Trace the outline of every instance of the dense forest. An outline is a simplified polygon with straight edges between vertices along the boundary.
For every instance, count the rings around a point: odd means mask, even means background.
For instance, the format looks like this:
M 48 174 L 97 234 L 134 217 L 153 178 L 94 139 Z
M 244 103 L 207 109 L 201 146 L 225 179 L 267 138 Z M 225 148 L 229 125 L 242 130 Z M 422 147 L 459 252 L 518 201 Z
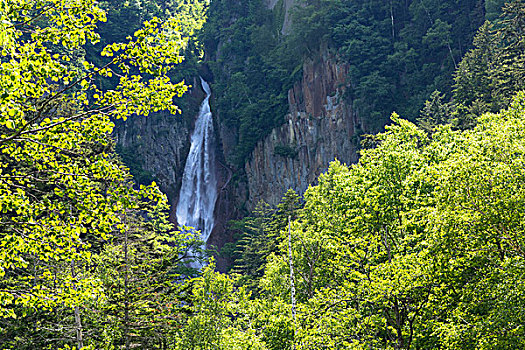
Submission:
M 525 349 L 525 5 L 525 1 L 456 1 L 452 0 L 374 1 L 313 0 L 301 2 L 292 12 L 292 27 L 282 28 L 282 0 L 272 12 L 259 1 L 186 0 L 182 1 L 7 0 L 0 3 L 0 349 L 451 349 Z M 349 97 L 361 115 L 376 120 L 379 133 L 365 137 L 357 164 L 347 165 L 334 161 L 303 196 L 289 190 L 276 208 L 261 202 L 249 216 L 229 224 L 240 234 L 229 250 L 234 262 L 229 274 L 216 272 L 214 258 L 208 258 L 203 269 L 189 268 L 188 257 L 201 246 L 192 229 L 177 231 L 169 221 L 166 198 L 155 184 L 137 185 L 116 151 L 112 132 L 116 122 L 166 109 L 178 119 L 188 85 L 183 81 L 207 64 L 214 79 L 215 108 L 240 135 L 233 161 L 240 164 L 260 138 L 282 122 L 287 90 L 295 83 L 305 58 L 327 50 L 351 65 Z

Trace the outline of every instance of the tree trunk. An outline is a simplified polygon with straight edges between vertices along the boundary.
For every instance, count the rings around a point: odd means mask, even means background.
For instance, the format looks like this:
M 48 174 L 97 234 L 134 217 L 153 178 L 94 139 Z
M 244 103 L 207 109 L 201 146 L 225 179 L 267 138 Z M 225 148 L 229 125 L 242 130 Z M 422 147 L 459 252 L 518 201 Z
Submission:
M 291 218 L 289 215 L 288 220 L 288 226 L 289 254 L 290 276 L 291 296 L 291 300 L 292 316 L 294 323 L 294 332 L 295 334 L 296 320 L 296 304 L 295 295 L 294 274 L 292 254 L 291 233 Z M 295 339 L 292 344 L 292 349 L 295 349 Z
M 74 306 L 74 310 L 75 326 L 77 347 L 79 350 L 83 348 L 84 347 L 83 340 L 83 330 L 81 320 L 80 310 L 78 306 Z M 75 260 L 71 261 L 71 274 L 73 281 L 76 277 L 75 268 Z M 75 290 L 77 289 L 76 284 L 73 285 Z
M 124 253 L 125 279 L 124 282 L 125 291 L 124 296 L 125 294 L 124 303 L 124 327 L 125 345 L 125 349 L 128 350 L 130 349 L 129 325 L 129 301 L 128 294 L 129 284 L 128 261 L 128 232 L 127 228 L 125 232 Z

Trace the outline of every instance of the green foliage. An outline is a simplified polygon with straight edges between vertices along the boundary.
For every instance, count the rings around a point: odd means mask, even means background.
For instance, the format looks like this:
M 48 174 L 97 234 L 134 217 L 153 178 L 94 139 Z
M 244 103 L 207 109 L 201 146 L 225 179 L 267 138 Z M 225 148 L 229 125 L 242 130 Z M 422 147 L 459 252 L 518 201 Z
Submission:
M 369 1 L 365 2 L 353 1 L 321 0 L 318 1 L 303 1 L 304 6 L 297 7 L 294 16 L 294 27 L 288 40 L 296 42 L 302 55 L 317 51 L 320 45 L 327 45 L 333 48 L 342 61 L 348 62 L 351 66 L 350 79 L 352 86 L 349 95 L 363 120 L 368 120 L 372 131 L 379 131 L 387 121 L 386 117 L 394 110 L 414 120 L 424 100 L 432 91 L 437 90 L 449 93 L 451 84 L 450 77 L 455 68 L 456 64 L 469 46 L 476 29 L 484 20 L 480 1 L 439 1 L 438 3 L 426 1 Z
M 524 349 L 525 247 L 525 92 L 509 98 L 523 84 L 523 1 L 507 3 L 497 28 L 487 24 L 480 29 L 474 48 L 460 64 L 455 87 L 455 112 L 440 92 L 433 93 L 421 112 L 421 128 L 392 114 L 392 125 L 375 137 L 376 147 L 363 150 L 358 164 L 348 167 L 336 161 L 307 191 L 302 209 L 297 194 L 290 190 L 276 209 L 260 203 L 254 215 L 236 224 L 243 234 L 235 249 L 238 276 L 216 273 L 212 262 L 196 279 L 182 280 L 190 272 L 178 262 L 193 242 L 187 235 L 171 234 L 166 217 L 166 200 L 154 184 L 133 188 L 127 169 L 117 160 L 110 137 L 114 119 L 166 109 L 177 112 L 172 100 L 186 89 L 182 83 L 172 83 L 168 73 L 180 59 L 186 41 L 178 28 L 186 22 L 184 16 L 162 23 L 154 17 L 131 37 L 101 50 L 107 60 L 102 68 L 81 58 L 78 51 L 89 42 L 98 40 L 94 25 L 106 15 L 91 0 L 75 0 L 72 9 L 60 1 L 9 1 L 0 3 L 0 44 L 2 48 L 0 110 L 0 342 L 5 349 L 25 349 L 267 349 Z M 258 2 L 217 2 L 215 10 L 220 12 L 207 35 L 217 33 L 233 39 L 220 49 L 229 60 L 216 83 L 224 112 L 228 102 L 241 113 L 225 117 L 240 125 L 239 160 L 276 119 L 256 119 L 255 111 L 270 116 L 279 102 L 266 109 L 249 99 L 257 95 L 267 103 L 294 78 L 282 72 L 294 72 L 297 56 L 287 59 L 281 49 L 286 44 L 293 53 L 314 51 L 319 45 L 293 45 L 296 34 L 312 40 L 329 40 L 364 73 L 352 72 L 359 82 L 352 93 L 357 104 L 372 91 L 379 100 L 367 113 L 378 116 L 392 91 L 403 91 L 403 83 L 416 82 L 432 72 L 448 70 L 459 55 L 457 38 L 469 38 L 459 11 L 474 15 L 474 2 L 440 2 L 437 6 L 429 1 L 360 3 L 322 0 L 307 3 L 308 13 L 297 10 L 297 25 L 311 26 L 280 42 L 270 12 L 263 10 Z M 399 63 L 400 56 L 421 63 L 424 70 L 395 77 L 385 74 L 389 63 Z M 298 314 L 292 317 L 290 265 L 293 269 Z M 276 85 L 272 93 L 257 85 L 265 76 Z M 457 129 L 441 124 L 451 117 L 458 119 Z M 249 45 L 255 42 L 271 52 L 266 56 Z M 437 78 L 423 88 L 441 86 L 443 74 Z M 288 253 L 288 223 L 291 216 L 291 257 Z M 98 85 L 101 78 L 113 78 L 112 87 Z M 122 8 L 137 14 L 147 13 L 128 4 Z M 348 41 L 345 32 L 358 33 Z
M 292 55 L 280 42 L 280 28 L 275 27 L 279 14 L 266 9 L 262 1 L 258 0 L 241 1 L 228 0 L 211 2 L 209 13 L 209 19 L 200 38 L 212 56 L 209 64 L 214 76 L 213 88 L 215 99 L 215 107 L 223 123 L 234 130 L 238 136 L 235 148 L 228 161 L 242 169 L 245 160 L 254 148 L 256 143 L 269 133 L 273 128 L 281 124 L 287 111 L 287 92 L 299 75 L 293 70 L 302 64 L 301 57 Z
M 122 157 L 123 163 L 127 165 L 129 168 L 130 173 L 136 183 L 146 185 L 152 183 L 154 180 L 153 174 L 150 171 L 146 170 L 140 166 L 141 160 L 138 152 L 138 146 L 125 148 L 117 145 L 115 151 Z
M 204 15 L 209 2 L 205 0 L 180 1 L 176 0 L 164 1 L 127 1 L 108 0 L 100 2 L 100 6 L 106 13 L 107 21 L 99 23 L 97 31 L 100 37 L 100 41 L 94 45 L 84 45 L 87 60 L 99 66 L 104 65 L 109 61 L 99 54 L 108 44 L 125 42 L 127 37 L 133 34 L 142 27 L 144 21 L 159 17 L 163 22 L 175 17 L 180 24 L 177 29 L 187 41 L 184 51 L 185 60 L 177 70 L 170 72 L 170 76 L 178 81 L 196 76 L 196 56 L 200 55 L 200 48 L 196 40 L 196 33 L 202 26 L 206 19 Z M 102 90 L 114 88 L 119 81 L 115 78 L 99 78 L 98 83 Z
M 276 237 L 277 249 L 268 254 L 256 299 L 244 303 L 236 299 L 223 309 L 238 307 L 239 316 L 228 327 L 255 326 L 255 332 L 246 329 L 245 335 L 264 342 L 267 348 L 288 350 L 293 342 L 296 349 L 516 349 L 524 347 L 523 321 L 525 269 L 524 238 L 525 178 L 522 171 L 525 160 L 525 92 L 514 99 L 509 108 L 498 113 L 478 116 L 475 127 L 468 130 L 453 130 L 450 125 L 434 126 L 431 134 L 394 114 L 386 132 L 376 136 L 377 147 L 363 151 L 359 164 L 348 167 L 336 161 L 305 194 L 305 203 L 292 225 L 292 254 L 297 302 L 297 319 L 292 319 L 290 311 L 290 266 L 287 234 Z M 252 218 L 258 230 L 269 232 L 267 214 Z M 245 243 L 246 258 L 256 257 Z M 435 93 L 434 100 L 439 101 L 442 95 Z
M 174 234 L 169 231 L 172 227 L 163 213 L 168 209 L 166 204 L 153 206 L 149 201 L 138 202 L 141 211 L 128 211 L 123 219 L 125 227 L 123 232 L 113 231 L 108 242 L 95 242 L 92 246 L 98 246 L 91 262 L 91 266 L 86 266 L 77 261 L 73 265 L 57 264 L 53 275 L 68 274 L 77 280 L 89 279 L 97 281 L 97 297 L 88 299 L 73 310 L 66 305 L 57 305 L 51 309 L 25 308 L 15 308 L 17 312 L 17 320 L 1 320 L 2 330 L 0 338 L 5 349 L 53 349 L 74 344 L 80 332 L 83 345 L 95 349 L 133 348 L 139 346 L 143 349 L 159 349 L 165 346 L 173 346 L 176 327 L 185 308 L 181 307 L 182 284 L 181 269 L 180 262 L 181 258 L 194 241 L 186 235 Z M 91 237 L 92 241 L 98 237 Z
M 302 349 L 347 349 L 405 349 L 414 348 L 471 349 L 522 348 L 521 320 L 523 272 L 522 234 L 524 201 L 522 168 L 525 156 L 522 151 L 525 140 L 525 95 L 521 93 L 508 110 L 479 118 L 477 127 L 470 131 L 452 131 L 449 126 L 435 128 L 431 140 L 423 130 L 394 116 L 395 125 L 387 127 L 387 132 L 378 136 L 379 147 L 364 151 L 359 164 L 348 168 L 336 162 L 319 179 L 319 184 L 305 193 L 306 203 L 292 229 L 293 257 L 299 306 L 296 345 Z M 286 239 L 281 240 L 281 257 L 276 256 L 268 263 L 262 282 L 268 297 L 285 301 L 289 298 L 288 263 L 286 256 Z
M 486 0 L 485 2 L 486 14 L 486 19 L 492 22 L 493 22 L 497 21 L 502 12 L 502 8 L 503 8 L 506 2 L 505 0 Z
M 444 96 L 438 91 L 436 91 L 431 94 L 430 99 L 426 101 L 424 108 L 420 111 L 420 117 L 418 121 L 419 126 L 429 132 L 439 125 L 446 124 L 449 120 L 453 110 L 452 104 L 443 102 Z
M 127 230 L 123 233 L 115 233 L 97 258 L 97 266 L 95 274 L 101 279 L 104 299 L 85 311 L 84 327 L 89 330 L 96 341 L 91 341 L 94 346 L 107 349 L 140 347 L 142 349 L 160 349 L 174 346 L 177 326 L 184 311 L 181 305 L 182 285 L 183 278 L 180 264 L 181 260 L 193 242 L 192 236 L 168 232 L 172 225 L 168 223 L 166 216 L 156 215 L 149 215 L 146 222 L 139 215 L 126 218 Z
M 244 288 L 236 288 L 234 279 L 229 276 L 214 272 L 214 266 L 213 262 L 205 268 L 201 276 L 190 282 L 193 286 L 191 292 L 191 317 L 187 318 L 184 325 L 179 334 L 176 349 L 200 349 L 204 350 L 213 349 L 266 350 L 264 344 L 256 334 L 251 324 L 247 320 L 249 316 L 248 296 Z
M 454 101 L 448 102 L 438 90 L 431 94 L 420 114 L 421 128 L 392 114 L 393 124 L 375 138 L 376 147 L 362 151 L 359 164 L 349 167 L 335 162 L 305 194 L 305 203 L 292 225 L 292 253 L 297 303 L 297 319 L 292 319 L 290 309 L 291 286 L 287 236 L 281 233 L 287 223 L 280 221 L 275 232 L 271 226 L 273 214 L 270 208 L 260 205 L 254 216 L 243 221 L 244 233 L 237 250 L 237 271 L 244 275 L 240 281 L 256 292 L 251 302 L 234 301 L 230 307 L 240 307 L 246 317 L 236 327 L 248 323 L 262 327 L 244 334 L 265 343 L 267 348 L 288 349 L 292 342 L 297 349 L 506 349 L 523 347 L 524 271 L 523 235 L 525 198 L 523 172 L 525 161 L 525 93 L 510 97 L 522 88 L 523 1 L 513 1 L 506 5 L 497 27 L 487 23 L 481 27 L 471 50 L 459 65 L 455 78 Z M 388 100 L 389 91 L 405 91 L 401 82 L 411 82 L 407 86 L 428 87 L 447 86 L 445 76 L 456 64 L 473 28 L 462 30 L 458 11 L 471 14 L 474 22 L 479 21 L 480 2 L 439 3 L 437 7 L 426 1 L 408 2 L 399 28 L 387 21 L 376 23 L 383 30 L 372 31 L 369 24 L 396 11 L 395 3 L 355 6 L 350 13 L 367 13 L 368 22 L 360 23 L 349 16 L 339 19 L 340 37 L 333 36 L 324 23 L 335 23 L 342 7 L 355 5 L 336 1 L 314 1 L 295 13 L 303 29 L 289 36 L 304 35 L 294 52 L 309 53 L 317 47 L 311 40 L 330 41 L 361 67 L 350 73 L 371 72 L 356 84 L 352 96 L 359 105 L 359 95 L 394 107 L 394 100 Z M 382 73 L 390 56 L 379 48 L 393 46 L 392 63 L 422 61 L 423 71 L 407 72 L 398 81 Z M 384 33 L 392 33 L 392 40 L 384 40 Z M 364 33 L 360 43 L 354 33 Z M 369 103 L 371 116 L 377 106 Z M 349 41 L 336 41 L 350 37 L 349 32 L 355 36 Z M 323 23 L 324 16 L 334 16 Z M 239 76 L 247 88 L 245 77 Z
M 296 146 L 292 145 L 279 144 L 275 146 L 274 151 L 274 155 L 278 155 L 287 158 L 292 158 L 292 159 L 296 157 L 298 152 Z
M 0 42 L 2 59 L 0 65 L 0 213 L 0 334 L 2 347 L 20 349 L 78 347 L 90 344 L 99 349 L 99 338 L 94 337 L 95 325 L 88 332 L 84 327 L 90 324 L 84 310 L 97 310 L 113 294 L 108 285 L 109 281 L 118 285 L 120 262 L 118 236 L 128 231 L 133 217 L 148 217 L 149 225 L 160 225 L 164 215 L 166 199 L 155 184 L 133 187 L 128 172 L 115 155 L 110 135 L 114 126 L 112 119 L 125 119 L 133 114 L 146 115 L 153 111 L 168 110 L 174 114 L 180 111 L 173 101 L 187 89 L 183 82 L 172 82 L 169 74 L 182 59 L 181 55 L 188 41 L 184 34 L 190 33 L 202 20 L 190 21 L 188 16 L 174 16 L 165 22 L 153 17 L 132 35 L 117 43 L 108 43 L 101 52 L 106 61 L 99 66 L 83 58 L 83 46 L 97 43 L 101 37 L 95 32 L 97 24 L 106 20 L 106 13 L 92 0 L 46 1 L 18 0 L 2 2 L 0 6 Z M 173 265 L 180 248 L 159 248 L 160 241 L 169 242 L 164 223 L 155 229 L 164 233 L 161 239 L 145 235 L 129 248 L 137 260 L 145 258 L 134 250 L 155 247 L 150 261 L 155 270 L 156 283 L 166 289 L 167 267 L 158 261 L 167 261 Z M 95 267 L 110 250 L 115 275 L 102 277 Z M 129 302 L 148 306 L 144 319 L 149 317 L 151 305 L 155 303 L 150 294 L 137 299 L 129 293 Z M 115 79 L 112 89 L 103 89 L 97 82 L 107 78 Z M 110 330 L 121 335 L 108 337 L 114 339 L 130 336 L 119 325 Z M 125 263 L 145 272 L 145 267 L 129 257 Z
M 232 272 L 241 274 L 241 282 L 256 295 L 260 293 L 259 281 L 263 274 L 263 270 L 269 256 L 278 252 L 278 242 L 288 224 L 288 217 L 295 218 L 297 212 L 300 207 L 299 197 L 294 191 L 289 189 L 279 204 L 274 208 L 263 202 L 258 203 L 251 216 L 247 216 L 242 220 L 234 223 L 235 229 L 241 232 L 241 234 L 235 245 L 234 251 Z
M 525 74 L 524 68 L 525 57 L 524 53 L 525 43 L 523 32 L 525 25 L 525 19 L 524 15 L 525 3 L 520 0 L 515 0 L 505 5 L 502 10 L 502 14 L 495 25 L 487 22 L 480 28 L 474 40 L 474 48 L 466 54 L 455 74 L 454 99 L 459 108 L 454 122 L 461 127 L 467 127 L 472 125 L 472 115 L 488 111 L 495 112 L 508 106 L 514 94 L 525 88 L 524 82 Z
M 14 268 L 28 268 L 28 263 L 24 256 L 31 256 L 38 261 L 81 259 L 90 259 L 89 245 L 81 240 L 88 230 L 104 239 L 113 227 L 121 223 L 117 212 L 134 206 L 133 201 L 141 197 L 160 198 L 160 194 L 155 186 L 135 190 L 121 184 L 127 176 L 111 154 L 111 142 L 109 135 L 113 126 L 109 118 L 124 118 L 135 113 L 148 114 L 150 110 L 168 108 L 176 113 L 177 107 L 171 104 L 171 99 L 185 90 L 183 83 L 172 83 L 164 75 L 172 64 L 180 61 L 179 53 L 183 43 L 176 45 L 161 41 L 178 35 L 170 31 L 177 23 L 173 21 L 161 25 L 156 21 L 149 22 L 127 44 L 116 44 L 105 50 L 105 54 L 114 57 L 108 66 L 97 68 L 84 60 L 84 70 L 79 71 L 69 66 L 70 56 L 55 54 L 45 46 L 52 44 L 61 44 L 65 50 L 73 50 L 89 40 L 95 41 L 98 37 L 93 30 L 96 22 L 105 18 L 104 12 L 90 1 L 78 0 L 73 10 L 67 11 L 60 2 L 9 2 L 9 12 L 3 11 L 4 20 L 14 25 L 3 32 L 7 38 L 3 48 L 2 77 L 2 97 L 0 107 L 3 111 L 0 123 L 2 131 L 0 142 L 1 151 L 2 193 L 1 206 L 3 215 L 1 242 L 3 248 L 1 258 L 2 275 Z M 16 302 L 24 304 L 43 303 L 42 308 L 48 304 L 67 303 L 68 296 L 54 293 L 48 290 L 36 286 L 21 298 L 19 293 L 3 291 L 0 298 L 3 306 Z M 117 72 L 121 75 L 118 88 L 102 93 L 90 82 L 97 76 L 110 76 Z M 31 27 L 31 40 L 21 40 L 28 29 L 24 23 L 30 21 L 40 10 L 48 25 Z M 131 65 L 149 73 L 157 72 L 158 76 L 148 80 L 126 74 Z M 38 279 L 51 280 L 48 270 L 43 266 Z M 13 315 L 11 311 L 2 307 L 1 314 Z M 93 103 L 88 102 L 87 93 L 93 93 Z M 23 10 L 35 5 L 34 11 Z M 71 300 L 77 304 L 79 295 Z
M 298 2 L 292 12 L 292 27 L 283 36 L 280 26 L 283 22 L 283 2 L 278 2 L 272 11 L 265 9 L 262 0 L 242 1 L 226 0 L 212 2 L 208 22 L 201 38 L 212 57 L 210 64 L 214 74 L 215 107 L 221 119 L 239 135 L 229 161 L 241 168 L 258 141 L 283 122 L 283 117 L 287 112 L 287 92 L 299 78 L 305 57 L 314 58 L 322 51 L 329 51 L 351 67 L 348 79 L 352 84 L 347 96 L 370 132 L 379 132 L 388 121 L 387 117 L 394 110 L 414 120 L 425 100 L 435 89 L 449 95 L 452 83 L 451 77 L 457 63 L 470 46 L 476 30 L 484 21 L 483 2 L 478 0 L 407 1 L 403 0 L 379 1 L 306 0 Z

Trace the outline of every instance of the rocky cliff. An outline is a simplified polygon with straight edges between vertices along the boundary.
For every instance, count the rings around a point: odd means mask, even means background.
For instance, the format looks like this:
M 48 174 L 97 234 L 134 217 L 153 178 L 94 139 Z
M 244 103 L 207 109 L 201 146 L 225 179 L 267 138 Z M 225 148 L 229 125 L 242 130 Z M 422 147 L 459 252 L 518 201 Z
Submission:
M 284 12 L 284 18 L 281 30 L 281 34 L 285 35 L 290 33 L 292 23 L 291 18 L 290 11 L 297 2 L 297 0 L 265 0 L 265 4 L 268 9 L 273 9 L 280 4 Z
M 337 62 L 335 57 L 325 53 L 316 60 L 310 60 L 304 63 L 302 79 L 288 93 L 289 109 L 285 124 L 273 130 L 270 135 L 258 143 L 245 167 L 248 181 L 248 208 L 252 209 L 258 201 L 263 200 L 273 205 L 277 204 L 287 190 L 291 188 L 302 194 L 310 184 L 314 183 L 319 174 L 326 170 L 330 162 L 336 158 L 345 163 L 353 163 L 357 161 L 358 155 L 359 136 L 362 131 L 361 123 L 350 102 L 344 95 L 350 84 L 347 80 L 349 65 Z
M 190 130 L 193 120 L 190 116 L 196 114 L 199 104 L 203 97 L 203 93 L 200 88 L 193 88 L 188 93 L 186 107 L 183 111 L 184 117 L 180 115 L 172 115 L 164 112 L 151 114 L 147 117 L 133 117 L 124 122 L 120 122 L 116 125 L 115 134 L 117 149 L 130 169 L 136 181 L 149 184 L 153 180 L 157 182 L 160 188 L 168 197 L 172 209 L 170 215 L 171 220 L 175 223 L 175 213 L 177 198 L 179 193 L 183 171 L 190 144 Z M 191 85 L 199 86 L 196 80 Z
M 224 243 L 233 239 L 227 228 L 229 219 L 237 219 L 253 209 L 260 199 L 274 205 L 278 203 L 289 187 L 302 194 L 328 166 L 329 162 L 336 158 L 347 163 L 357 162 L 357 148 L 362 127 L 359 119 L 346 95 L 349 84 L 347 80 L 349 65 L 340 62 L 325 49 L 313 59 L 307 60 L 303 65 L 302 78 L 288 92 L 288 112 L 282 125 L 272 130 L 270 134 L 256 145 L 243 170 L 227 162 L 238 141 L 238 129 L 226 123 L 224 115 L 214 108 L 215 97 L 212 84 L 212 107 L 218 136 L 217 151 L 219 192 L 215 210 L 216 225 L 208 241 L 208 246 L 222 247 Z M 184 117 L 156 114 L 146 118 L 133 118 L 117 127 L 116 136 L 121 153 L 137 177 L 144 182 L 155 180 L 167 195 L 172 205 L 171 221 L 176 222 L 175 211 L 185 163 L 190 144 L 190 135 L 198 107 L 204 96 L 199 87 L 189 92 L 190 108 L 184 109 Z M 267 0 L 266 5 L 268 9 L 279 8 L 282 18 L 281 32 L 286 34 L 290 27 L 290 12 L 295 0 Z M 219 268 L 226 267 L 229 263 L 218 258 Z M 221 55 L 216 51 L 207 58 L 218 59 Z M 214 79 L 210 71 L 206 70 L 205 75 L 208 80 Z M 198 82 L 191 84 L 198 87 Z

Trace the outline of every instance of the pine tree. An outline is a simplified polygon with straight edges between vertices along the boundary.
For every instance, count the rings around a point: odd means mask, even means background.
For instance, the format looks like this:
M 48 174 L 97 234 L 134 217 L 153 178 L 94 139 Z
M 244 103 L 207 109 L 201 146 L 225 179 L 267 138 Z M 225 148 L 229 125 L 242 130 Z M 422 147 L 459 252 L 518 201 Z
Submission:
M 474 40 L 474 48 L 465 55 L 455 74 L 454 94 L 453 98 L 457 106 L 454 123 L 458 126 L 464 128 L 475 125 L 474 116 L 488 111 L 495 112 L 508 106 L 516 92 L 525 89 L 525 2 L 521 0 L 516 0 L 506 4 L 503 8 L 501 18 L 494 25 L 488 22 L 481 26 Z
M 505 4 L 503 8 L 503 19 L 501 23 L 501 27 L 495 34 L 501 48 L 495 58 L 496 69 L 494 69 L 492 78 L 495 83 L 495 89 L 494 93 L 502 100 L 503 104 L 497 107 L 503 108 L 508 106 L 515 92 L 525 89 L 525 1 L 521 0 L 516 0 Z
M 443 95 L 438 91 L 434 91 L 431 95 L 429 100 L 426 101 L 424 107 L 421 111 L 419 121 L 418 119 L 419 124 L 422 128 L 428 132 L 432 132 L 432 131 L 436 126 L 444 124 L 448 122 L 450 118 L 452 110 L 452 107 L 450 103 L 443 102 L 444 95 Z
M 253 213 L 254 215 L 246 218 L 244 222 L 243 235 L 236 246 L 240 257 L 235 262 L 233 272 L 240 273 L 243 277 L 243 283 L 256 293 L 258 290 L 258 283 L 263 274 L 265 264 L 269 255 L 278 252 L 280 242 L 287 237 L 283 232 L 287 228 L 289 216 L 294 219 L 300 207 L 299 197 L 294 190 L 289 189 L 276 208 L 272 209 L 270 205 L 264 202 L 258 203 Z
M 106 244 L 98 259 L 96 274 L 100 276 L 105 298 L 95 307 L 95 312 L 90 315 L 91 327 L 96 329 L 96 336 L 101 344 L 108 348 L 112 346 L 128 350 L 133 348 L 148 349 L 163 349 L 173 345 L 176 327 L 181 318 L 181 293 L 184 277 L 181 273 L 181 262 L 193 239 L 176 233 L 170 233 L 171 224 L 168 223 L 166 217 L 149 215 L 145 220 L 138 212 L 128 214 L 126 220 L 127 226 L 125 230 L 115 233 L 110 243 Z

